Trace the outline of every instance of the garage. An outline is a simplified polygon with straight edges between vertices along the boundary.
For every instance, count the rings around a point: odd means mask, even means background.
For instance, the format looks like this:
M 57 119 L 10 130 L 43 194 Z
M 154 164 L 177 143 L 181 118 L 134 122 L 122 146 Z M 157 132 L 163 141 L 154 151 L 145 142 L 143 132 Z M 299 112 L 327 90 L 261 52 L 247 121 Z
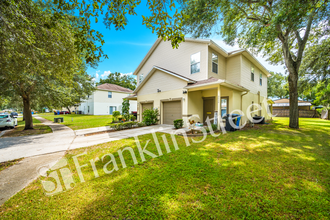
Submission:
M 153 109 L 153 103 L 143 103 L 142 106 L 142 112 L 143 114 L 144 110 L 149 109 L 151 109 L 149 110 Z
M 164 102 L 163 105 L 163 115 L 164 119 L 163 120 L 163 124 L 169 124 L 173 125 L 173 121 L 177 119 L 182 119 L 182 108 L 181 101 L 173 101 L 169 102 Z

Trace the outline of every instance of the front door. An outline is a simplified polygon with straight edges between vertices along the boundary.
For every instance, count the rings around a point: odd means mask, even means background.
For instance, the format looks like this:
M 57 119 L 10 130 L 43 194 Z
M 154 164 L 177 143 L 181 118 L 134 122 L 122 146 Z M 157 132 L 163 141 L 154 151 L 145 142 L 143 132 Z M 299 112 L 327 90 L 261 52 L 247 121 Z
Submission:
M 204 98 L 203 99 L 203 120 L 204 124 L 207 118 L 208 116 L 209 118 L 210 119 L 214 118 L 215 104 L 215 97 L 206 97 Z

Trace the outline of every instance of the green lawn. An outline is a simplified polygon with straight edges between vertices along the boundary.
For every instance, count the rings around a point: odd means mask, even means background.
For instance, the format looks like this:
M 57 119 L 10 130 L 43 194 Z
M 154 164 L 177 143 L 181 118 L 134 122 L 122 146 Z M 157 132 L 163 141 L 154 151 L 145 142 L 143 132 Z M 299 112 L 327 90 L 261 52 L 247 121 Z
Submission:
M 33 119 L 34 129 L 32 130 L 24 130 L 25 124 L 22 117 L 16 119 L 18 119 L 17 125 L 18 124 L 15 128 L 16 129 L 12 129 L 4 134 L 2 137 L 15 137 L 20 136 L 35 135 L 40 134 L 51 133 L 52 131 L 50 127 L 43 124 L 38 120 L 34 118 Z
M 79 115 L 75 114 L 63 115 L 54 115 L 54 113 L 44 113 L 38 115 L 50 121 L 54 121 L 54 117 L 63 117 L 64 119 L 64 123 L 61 123 L 69 127 L 74 130 L 84 129 L 98 127 L 105 126 L 109 125 L 112 121 L 112 115 Z
M 203 143 L 193 143 L 187 148 L 182 137 L 176 137 L 180 149 L 175 152 L 169 134 L 166 138 L 173 152 L 166 153 L 161 133 L 156 134 L 164 155 L 153 159 L 146 154 L 147 161 L 142 163 L 133 138 L 70 151 L 66 155 L 76 183 L 72 189 L 50 197 L 46 196 L 39 179 L 35 181 L 0 207 L 0 219 L 20 219 L 24 218 L 45 219 L 201 219 L 304 219 L 330 219 L 330 122 L 318 119 L 300 119 L 300 130 L 288 129 L 288 119 L 278 118 L 270 125 L 225 134 L 218 137 L 208 137 Z M 95 162 L 99 177 L 95 179 L 90 160 L 113 152 L 120 170 L 105 175 L 102 167 L 110 160 L 108 156 L 102 161 Z M 133 147 L 139 163 L 134 165 L 128 152 L 124 152 L 127 168 L 123 169 L 116 151 L 128 146 Z M 78 158 L 80 166 L 88 163 L 88 167 L 81 167 L 85 182 L 80 182 L 72 157 L 88 150 L 87 154 Z M 147 149 L 156 154 L 156 147 L 151 135 L 139 136 L 142 147 L 151 138 Z M 107 169 L 113 169 L 111 163 Z

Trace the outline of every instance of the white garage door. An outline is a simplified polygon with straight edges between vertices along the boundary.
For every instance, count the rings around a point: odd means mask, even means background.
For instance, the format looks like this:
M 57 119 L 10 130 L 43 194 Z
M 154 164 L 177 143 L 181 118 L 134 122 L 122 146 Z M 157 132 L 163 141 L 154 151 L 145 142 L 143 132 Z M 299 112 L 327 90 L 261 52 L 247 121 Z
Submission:
M 173 125 L 173 121 L 177 119 L 182 119 L 182 112 L 181 101 L 175 101 L 171 102 L 164 102 L 163 105 L 163 114 L 164 118 L 163 123 L 165 124 L 169 124 Z

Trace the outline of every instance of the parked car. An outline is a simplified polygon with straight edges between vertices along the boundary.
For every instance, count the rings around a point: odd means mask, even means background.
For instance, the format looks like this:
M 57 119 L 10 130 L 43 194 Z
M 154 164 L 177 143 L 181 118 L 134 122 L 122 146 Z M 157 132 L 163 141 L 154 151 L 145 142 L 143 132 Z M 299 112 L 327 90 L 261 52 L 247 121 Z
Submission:
M 11 114 L 9 114 L 15 118 L 16 118 L 18 117 L 18 113 L 16 112 L 11 112 Z
M 2 114 L 4 115 L 0 115 L 0 128 L 4 128 L 8 127 L 12 129 L 17 125 L 17 119 L 8 114 Z
M 70 112 L 68 111 L 61 111 L 60 114 L 70 114 Z

